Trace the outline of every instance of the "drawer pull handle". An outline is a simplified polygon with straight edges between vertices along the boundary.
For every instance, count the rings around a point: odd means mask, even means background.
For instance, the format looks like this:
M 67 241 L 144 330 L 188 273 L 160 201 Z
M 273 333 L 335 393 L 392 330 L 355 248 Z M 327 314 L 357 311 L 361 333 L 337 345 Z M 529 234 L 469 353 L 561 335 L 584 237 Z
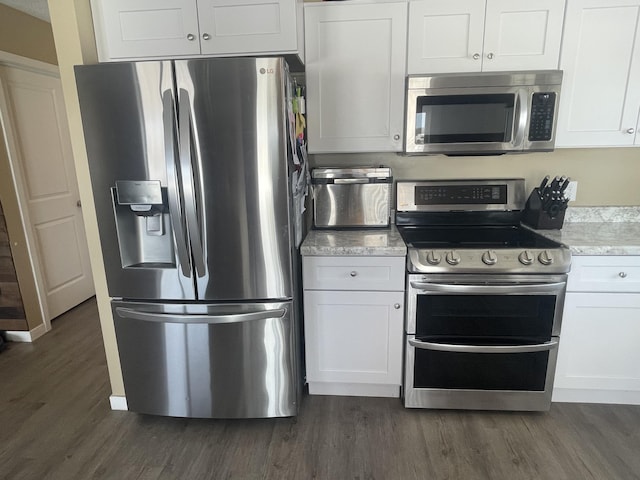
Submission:
M 619 272 L 619 277 L 624 278 L 628 277 L 627 276 L 627 273 L 623 271 L 621 272 Z
M 351 277 L 355 277 L 357 276 L 357 272 L 355 271 L 351 271 L 350 274 Z
M 398 303 L 395 303 L 394 306 L 395 309 L 400 309 L 401 307 L 402 306 Z

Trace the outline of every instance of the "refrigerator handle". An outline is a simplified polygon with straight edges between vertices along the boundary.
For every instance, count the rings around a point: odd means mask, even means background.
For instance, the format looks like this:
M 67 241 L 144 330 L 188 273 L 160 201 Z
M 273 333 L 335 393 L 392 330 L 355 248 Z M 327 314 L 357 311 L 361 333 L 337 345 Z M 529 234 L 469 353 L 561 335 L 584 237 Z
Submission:
M 173 99 L 173 95 L 170 90 L 166 90 L 163 94 L 162 98 L 163 106 L 163 119 L 165 146 L 165 157 L 167 172 L 167 188 L 169 207 L 169 212 L 173 229 L 177 255 L 183 275 L 186 277 L 191 277 L 191 265 L 190 258 L 187 247 L 186 233 L 183 221 L 182 222 L 180 195 L 178 189 L 178 174 L 176 166 L 176 162 L 175 107 Z
M 182 314 L 160 313 L 147 312 L 121 307 L 116 307 L 116 313 L 122 318 L 126 318 L 138 320 L 166 323 L 201 324 L 228 324 L 252 321 L 283 317 L 287 312 L 284 308 L 236 314 L 217 315 L 197 314 Z
M 194 261 L 198 277 L 205 277 L 204 253 L 202 243 L 202 234 L 200 225 L 198 221 L 198 216 L 196 194 L 195 178 L 192 161 L 192 151 L 191 114 L 190 102 L 188 92 L 184 89 L 180 89 L 179 94 L 179 133 L 180 163 L 182 175 L 182 184 L 185 203 L 185 210 Z

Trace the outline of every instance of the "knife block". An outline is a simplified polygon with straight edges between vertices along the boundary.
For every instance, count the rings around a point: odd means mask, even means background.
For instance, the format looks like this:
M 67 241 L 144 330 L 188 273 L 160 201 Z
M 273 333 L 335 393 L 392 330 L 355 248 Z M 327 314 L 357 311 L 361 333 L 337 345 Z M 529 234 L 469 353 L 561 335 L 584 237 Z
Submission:
M 536 186 L 527 200 L 521 220 L 524 224 L 528 225 L 536 229 L 561 229 L 563 225 L 567 204 L 562 204 L 556 214 L 551 213 L 544 209 L 539 193 L 539 190 Z

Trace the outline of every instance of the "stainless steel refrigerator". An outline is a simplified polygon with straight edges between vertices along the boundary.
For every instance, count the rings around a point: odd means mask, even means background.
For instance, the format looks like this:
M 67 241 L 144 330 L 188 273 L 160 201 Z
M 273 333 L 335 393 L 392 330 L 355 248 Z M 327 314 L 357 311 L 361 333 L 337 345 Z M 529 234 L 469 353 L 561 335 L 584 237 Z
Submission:
M 100 236 L 128 407 L 134 412 L 181 417 L 235 418 L 296 416 L 302 387 L 300 326 L 299 263 L 295 227 L 301 225 L 293 177 L 300 168 L 294 160 L 295 144 L 290 132 L 290 79 L 286 62 L 280 58 L 233 58 L 101 64 L 75 67 L 78 90 Z

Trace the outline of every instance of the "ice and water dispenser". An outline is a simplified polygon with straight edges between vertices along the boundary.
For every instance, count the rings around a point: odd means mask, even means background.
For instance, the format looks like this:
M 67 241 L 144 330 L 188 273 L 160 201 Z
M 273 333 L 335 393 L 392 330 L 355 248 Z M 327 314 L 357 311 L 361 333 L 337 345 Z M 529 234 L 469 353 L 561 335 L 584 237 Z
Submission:
M 168 206 L 166 187 L 162 187 L 160 181 L 116 181 L 116 186 L 111 189 L 115 216 L 120 254 L 123 267 L 154 268 L 175 268 L 175 258 L 172 237 L 172 230 Z

